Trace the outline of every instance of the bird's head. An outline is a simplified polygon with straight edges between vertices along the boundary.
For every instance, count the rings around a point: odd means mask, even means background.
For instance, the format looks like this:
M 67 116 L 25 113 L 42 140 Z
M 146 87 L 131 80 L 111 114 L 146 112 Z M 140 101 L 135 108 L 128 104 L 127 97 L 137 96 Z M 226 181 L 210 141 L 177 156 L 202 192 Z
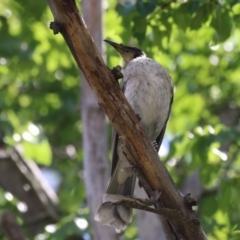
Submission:
M 114 47 L 119 53 L 127 63 L 128 63 L 135 58 L 142 56 L 145 56 L 145 53 L 141 50 L 138 48 L 134 47 L 126 46 L 122 44 L 119 44 L 109 40 L 103 40 Z

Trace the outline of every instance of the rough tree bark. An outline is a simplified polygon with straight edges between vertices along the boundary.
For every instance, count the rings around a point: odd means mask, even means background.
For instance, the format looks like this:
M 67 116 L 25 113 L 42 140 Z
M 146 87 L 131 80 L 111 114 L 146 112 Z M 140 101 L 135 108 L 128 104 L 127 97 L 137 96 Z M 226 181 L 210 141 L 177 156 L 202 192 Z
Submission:
M 82 74 L 81 91 L 81 112 L 83 127 L 83 138 L 84 160 L 84 168 L 85 174 L 84 178 L 85 182 L 87 196 L 87 200 L 90 211 L 90 218 L 93 231 L 94 239 L 99 240 L 104 239 L 108 240 L 118 239 L 114 229 L 103 225 L 94 220 L 94 215 L 102 199 L 102 194 L 106 189 L 110 171 L 109 170 L 109 164 L 107 156 L 107 132 L 105 114 L 101 107 L 99 106 L 96 98 L 84 76 Z M 102 52 L 102 0 L 82 0 L 82 10 L 85 21 L 88 28 L 100 53 Z
M 161 199 L 165 208 L 158 212 L 171 214 L 171 223 L 178 236 L 179 239 L 207 239 L 196 216 L 196 214 L 191 208 L 193 202 L 187 200 L 177 189 L 172 180 L 165 166 L 159 159 L 158 155 L 152 148 L 151 143 L 146 134 L 141 126 L 137 117 L 130 106 L 113 77 L 105 66 L 100 54 L 94 44 L 82 19 L 79 14 L 74 0 L 47 0 L 55 19 L 51 26 L 55 33 L 61 32 L 65 39 L 79 67 L 84 74 L 97 98 L 100 105 L 104 108 L 105 112 L 124 142 L 126 153 L 131 155 L 130 160 L 134 159 L 134 163 L 138 166 L 152 190 L 161 192 Z

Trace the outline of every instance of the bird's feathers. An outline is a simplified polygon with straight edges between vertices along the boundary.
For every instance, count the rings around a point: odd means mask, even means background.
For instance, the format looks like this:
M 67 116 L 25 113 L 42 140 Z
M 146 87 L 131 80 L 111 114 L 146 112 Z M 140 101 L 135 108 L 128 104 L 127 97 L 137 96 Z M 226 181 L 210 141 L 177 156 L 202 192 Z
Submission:
M 173 87 L 171 79 L 166 70 L 159 64 L 152 59 L 146 57 L 146 56 L 140 49 L 129 47 L 109 41 L 106 41 L 116 48 L 128 63 L 123 75 L 123 80 L 120 86 L 125 96 L 136 114 L 140 117 L 140 121 L 147 134 L 151 141 L 156 141 L 158 145 L 157 150 L 160 148 L 170 114 L 173 97 Z M 133 174 L 132 167 L 126 158 L 122 150 L 122 140 L 114 130 L 114 132 L 111 179 L 107 190 L 107 194 L 118 194 L 126 196 L 132 196 L 133 194 L 136 176 Z M 95 217 L 95 220 L 114 227 L 120 231 L 125 229 L 126 225 L 131 222 L 132 209 L 121 205 L 115 206 L 103 203 L 99 208 Z

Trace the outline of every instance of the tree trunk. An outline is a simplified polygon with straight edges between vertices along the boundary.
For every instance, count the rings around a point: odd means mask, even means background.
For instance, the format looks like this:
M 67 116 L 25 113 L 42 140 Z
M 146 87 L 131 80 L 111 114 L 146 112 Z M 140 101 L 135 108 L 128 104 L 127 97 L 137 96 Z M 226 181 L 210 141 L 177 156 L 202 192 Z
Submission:
M 109 240 L 118 238 L 116 234 L 112 228 L 104 226 L 94 220 L 94 215 L 98 206 L 102 200 L 102 194 L 106 191 L 107 183 L 109 176 L 109 164 L 107 156 L 107 131 L 105 118 L 105 114 L 99 105 L 94 94 L 85 78 L 82 76 L 81 101 L 81 111 L 83 127 L 83 138 L 84 160 L 85 181 L 87 200 L 90 211 L 90 218 L 93 231 L 94 239 L 98 240 L 103 239 Z M 102 0 L 82 0 L 82 8 L 84 19 L 99 51 L 102 52 Z

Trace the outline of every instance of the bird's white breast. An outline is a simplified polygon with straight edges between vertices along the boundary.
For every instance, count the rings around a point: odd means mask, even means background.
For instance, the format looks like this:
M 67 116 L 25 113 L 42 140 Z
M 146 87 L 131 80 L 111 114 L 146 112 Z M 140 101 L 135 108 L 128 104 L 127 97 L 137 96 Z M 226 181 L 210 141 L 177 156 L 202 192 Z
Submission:
M 147 132 L 148 136 L 153 140 L 155 140 L 161 131 L 167 119 L 171 102 L 172 96 L 172 84 L 171 79 L 169 75 L 165 69 L 159 64 L 152 59 L 144 57 L 140 57 L 131 61 L 127 66 L 124 72 L 123 82 L 124 88 L 124 93 L 129 102 L 136 114 L 138 114 L 141 118 L 141 122 L 143 126 Z

